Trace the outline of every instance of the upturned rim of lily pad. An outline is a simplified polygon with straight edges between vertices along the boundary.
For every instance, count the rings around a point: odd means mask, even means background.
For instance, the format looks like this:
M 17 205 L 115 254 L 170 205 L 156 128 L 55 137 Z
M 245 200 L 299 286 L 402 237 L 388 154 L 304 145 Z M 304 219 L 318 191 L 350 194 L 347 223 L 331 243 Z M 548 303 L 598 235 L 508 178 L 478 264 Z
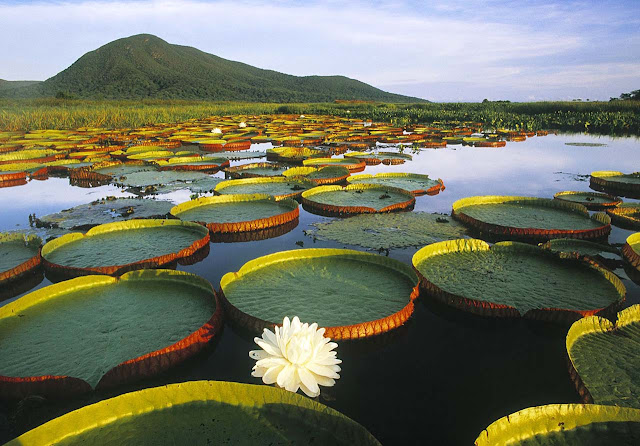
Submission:
M 96 386 L 95 390 L 110 388 L 126 383 L 153 376 L 187 359 L 200 351 L 213 341 L 223 324 L 223 308 L 215 291 L 208 281 L 194 274 L 181 271 L 160 269 L 150 270 L 132 271 L 117 277 L 102 275 L 92 275 L 79 277 L 45 287 L 32 292 L 0 308 L 0 319 L 14 316 L 27 308 L 49 302 L 74 292 L 97 287 L 104 287 L 125 281 L 170 280 L 179 282 L 185 285 L 200 288 L 203 292 L 210 293 L 215 302 L 216 308 L 212 316 L 201 327 L 184 338 L 164 348 L 149 352 L 116 365 L 105 373 Z M 94 390 L 88 382 L 80 378 L 69 376 L 58 376 L 50 375 L 13 377 L 0 375 L 0 398 L 9 399 L 21 399 L 29 395 L 41 395 L 54 398 L 68 398 Z
M 640 230 L 640 203 L 623 203 L 615 208 L 607 209 L 606 212 L 611 218 L 613 224 L 626 229 L 636 230 Z M 638 215 L 637 217 L 633 215 Z
M 590 185 L 606 190 L 617 191 L 624 193 L 630 193 L 635 195 L 640 193 L 640 183 L 628 182 L 624 181 L 624 177 L 631 176 L 635 176 L 640 178 L 640 172 L 625 173 L 618 171 L 593 171 L 590 175 Z
M 485 241 L 477 239 L 460 239 L 439 242 L 428 245 L 416 252 L 412 258 L 412 265 L 420 280 L 421 286 L 428 291 L 429 295 L 446 304 L 467 312 L 483 316 L 506 318 L 525 318 L 558 322 L 573 322 L 578 318 L 607 313 L 617 308 L 624 302 L 626 294 L 626 288 L 619 278 L 612 272 L 593 261 L 583 258 L 577 258 L 573 255 L 560 252 L 554 252 L 541 247 L 518 242 L 505 241 L 490 245 Z M 514 307 L 509 305 L 487 301 L 448 292 L 432 282 L 420 272 L 419 265 L 423 260 L 443 254 L 462 252 L 485 251 L 489 252 L 497 248 L 502 252 L 510 251 L 516 254 L 523 253 L 570 261 L 580 262 L 584 267 L 593 269 L 614 286 L 619 297 L 606 307 L 583 310 L 579 310 L 559 308 L 532 308 L 523 314 Z
M 631 324 L 640 322 L 640 305 L 636 304 L 617 313 L 617 319 L 615 323 L 606 318 L 595 315 L 581 319 L 572 324 L 567 334 L 565 342 L 567 354 L 569 359 L 569 375 L 577 390 L 583 402 L 589 404 L 593 404 L 594 400 L 588 388 L 580 376 L 578 371 L 575 366 L 574 358 L 571 352 L 571 348 L 581 337 L 600 333 L 610 333 Z
M 629 422 L 640 423 L 640 409 L 612 406 L 588 404 L 550 404 L 527 408 L 503 417 L 493 422 L 479 434 L 475 441 L 474 446 L 505 445 L 515 441 L 525 442 L 530 439 L 534 441 L 547 434 L 554 433 L 570 432 L 575 429 L 583 429 L 591 424 L 601 426 L 605 423 L 624 423 Z M 599 431 L 606 435 L 607 429 Z
M 25 444 L 52 444 L 67 440 L 82 439 L 82 435 L 112 423 L 124 420 L 131 420 L 155 411 L 163 411 L 190 405 L 194 406 L 192 410 L 205 411 L 210 404 L 218 405 L 223 404 L 238 407 L 244 406 L 253 412 L 271 408 L 282 417 L 282 413 L 289 413 L 291 418 L 302 417 L 311 430 L 311 436 L 318 425 L 322 425 L 326 431 L 340 433 L 341 444 L 381 446 L 370 432 L 357 422 L 341 413 L 310 398 L 281 389 L 269 386 L 220 381 L 206 381 L 191 381 L 144 389 L 116 396 L 81 408 L 58 417 L 21 435 L 6 445 L 15 446 Z M 286 427 L 278 426 L 280 435 L 288 443 Z M 233 427 L 228 434 L 231 441 L 235 440 Z M 208 409 L 215 416 L 214 408 Z
M 319 167 L 334 166 L 338 165 L 344 167 L 348 169 L 350 173 L 354 173 L 363 171 L 366 167 L 366 162 L 363 160 L 359 160 L 355 158 L 350 159 L 348 158 L 311 158 L 303 161 L 303 166 L 308 167 Z
M 299 208 L 298 203 L 294 200 L 289 198 L 278 200 L 273 196 L 266 194 L 229 194 L 207 197 L 200 197 L 193 200 L 182 203 L 172 208 L 170 212 L 175 217 L 180 218 L 180 214 L 190 210 L 202 207 L 213 206 L 221 204 L 235 203 L 268 202 L 285 209 L 284 211 L 274 216 L 242 221 L 221 223 L 213 221 L 201 222 L 196 222 L 207 227 L 212 234 L 227 234 L 245 232 L 260 231 L 289 223 L 295 221 L 299 218 Z
M 481 232 L 499 236 L 507 236 L 514 240 L 521 240 L 542 242 L 555 238 L 596 239 L 607 236 L 611 231 L 611 219 L 607 214 L 599 212 L 590 216 L 586 207 L 581 204 L 552 199 L 524 196 L 475 196 L 463 198 L 454 202 L 452 208 L 452 216 L 464 223 Z M 484 204 L 518 204 L 524 206 L 530 205 L 535 206 L 542 206 L 556 209 L 560 211 L 577 213 L 598 223 L 599 227 L 588 229 L 560 229 L 522 228 L 485 222 L 465 214 L 463 208 Z
M 302 177 L 310 181 L 319 186 L 322 185 L 330 185 L 344 182 L 350 176 L 350 172 L 346 167 L 340 166 L 325 166 L 321 167 L 309 166 L 303 166 L 301 167 L 292 167 L 283 172 L 284 176 L 289 178 Z M 313 178 L 309 176 L 315 173 L 320 173 L 329 174 L 329 176 L 322 178 Z
M 187 221 L 164 219 L 132 219 L 130 220 L 108 223 L 96 226 L 90 229 L 85 233 L 74 233 L 66 234 L 47 243 L 41 249 L 42 262 L 46 271 L 65 278 L 86 275 L 102 274 L 116 276 L 135 270 L 153 268 L 159 268 L 193 255 L 208 245 L 210 238 L 208 229 L 199 224 Z M 57 264 L 48 260 L 47 256 L 54 251 L 62 247 L 87 238 L 113 232 L 146 229 L 160 227 L 183 227 L 192 229 L 200 238 L 196 239 L 188 246 L 178 251 L 121 265 L 79 267 Z
M 627 237 L 626 241 L 621 250 L 624 258 L 635 268 L 640 271 L 640 251 L 634 249 L 634 245 L 640 247 L 640 232 L 637 232 Z
M 272 329 L 277 325 L 281 325 L 280 321 L 267 321 L 257 316 L 248 314 L 235 307 L 227 298 L 224 291 L 233 281 L 240 280 L 245 275 L 268 267 L 273 264 L 291 260 L 302 260 L 311 261 L 315 258 L 337 256 L 354 260 L 378 264 L 404 275 L 415 283 L 411 293 L 407 298 L 407 305 L 397 312 L 376 320 L 368 321 L 350 325 L 326 327 L 325 335 L 332 339 L 340 340 L 364 338 L 384 333 L 403 325 L 413 313 L 414 307 L 414 301 L 419 295 L 419 281 L 413 269 L 400 261 L 387 257 L 355 250 L 326 248 L 310 248 L 278 252 L 257 258 L 245 263 L 237 272 L 230 272 L 222 276 L 218 293 L 221 300 L 229 317 L 243 326 L 257 333 L 261 332 L 266 328 Z

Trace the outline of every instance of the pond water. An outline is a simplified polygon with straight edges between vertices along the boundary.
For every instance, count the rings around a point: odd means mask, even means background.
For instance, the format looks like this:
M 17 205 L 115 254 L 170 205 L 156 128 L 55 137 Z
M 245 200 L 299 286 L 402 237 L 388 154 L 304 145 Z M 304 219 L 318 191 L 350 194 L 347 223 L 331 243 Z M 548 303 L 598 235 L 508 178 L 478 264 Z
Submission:
M 542 404 L 580 402 L 568 373 L 564 339 L 569 326 L 522 320 L 495 320 L 468 315 L 436 303 L 424 295 L 419 298 L 413 315 L 406 325 L 392 333 L 365 341 L 339 343 L 338 357 L 343 360 L 341 376 L 334 387 L 324 390 L 319 400 L 362 424 L 384 444 L 471 444 L 478 434 L 494 420 L 521 409 Z M 475 195 L 525 195 L 551 198 L 555 192 L 568 190 L 589 191 L 589 172 L 598 170 L 638 171 L 640 164 L 640 139 L 571 134 L 529 138 L 523 142 L 509 142 L 504 148 L 478 148 L 456 145 L 443 149 L 427 149 L 413 155 L 413 161 L 393 166 L 368 166 L 364 173 L 395 172 L 420 173 L 443 179 L 446 189 L 438 195 L 417 197 L 415 211 L 450 213 L 453 201 Z M 215 345 L 195 358 L 163 375 L 110 393 L 104 392 L 65 402 L 30 401 L 20 405 L 0 403 L 0 442 L 58 415 L 89 403 L 135 389 L 188 380 L 223 380 L 259 384 L 260 380 L 249 375 L 254 362 L 247 353 L 255 347 L 253 336 L 227 323 Z M 113 185 L 87 189 L 71 186 L 68 179 L 51 178 L 0 190 L 0 231 L 29 230 L 28 214 L 42 216 L 110 195 L 130 196 Z M 217 288 L 224 273 L 238 270 L 245 262 L 260 256 L 284 250 L 314 247 L 344 247 L 335 243 L 312 239 L 303 232 L 312 223 L 331 219 L 307 213 L 300 206 L 300 219 L 297 227 L 285 235 L 261 241 L 229 243 L 213 243 L 207 259 L 193 265 L 177 267 L 206 278 Z M 626 306 L 640 302 L 640 288 L 621 269 L 614 271 L 620 275 L 627 290 Z M 409 264 L 417 248 L 390 250 L 389 256 Z M 632 232 L 614 227 L 608 241 L 619 247 Z M 188 190 L 157 197 L 178 203 L 190 199 Z M 598 143 L 606 146 L 571 146 L 568 142 Z M 253 145 L 251 150 L 263 150 L 270 145 Z M 232 162 L 232 166 L 257 161 Z M 50 284 L 46 278 L 37 288 Z M 4 305 L 18 297 L 0 302 Z

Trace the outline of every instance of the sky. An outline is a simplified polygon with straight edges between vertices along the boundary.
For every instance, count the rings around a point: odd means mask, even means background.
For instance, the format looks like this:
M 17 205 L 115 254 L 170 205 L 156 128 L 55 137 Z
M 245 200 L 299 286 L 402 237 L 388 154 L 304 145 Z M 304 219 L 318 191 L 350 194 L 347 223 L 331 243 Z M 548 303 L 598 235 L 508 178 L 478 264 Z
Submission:
M 45 80 L 66 68 L 85 53 L 116 39 L 142 33 L 153 34 L 171 43 L 192 46 L 221 57 L 294 75 L 343 75 L 360 80 L 384 90 L 440 102 L 496 100 L 526 101 L 583 99 L 604 100 L 640 88 L 640 0 L 436 0 L 342 1 L 144 0 L 130 2 L 101 0 L 37 1 L 0 1 L 0 80 Z

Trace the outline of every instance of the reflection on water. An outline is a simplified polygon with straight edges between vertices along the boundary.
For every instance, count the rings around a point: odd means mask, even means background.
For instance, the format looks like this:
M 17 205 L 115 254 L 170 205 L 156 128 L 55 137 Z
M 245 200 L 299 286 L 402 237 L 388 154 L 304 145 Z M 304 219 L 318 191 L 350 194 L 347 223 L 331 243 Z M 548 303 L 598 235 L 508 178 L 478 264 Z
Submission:
M 384 444 L 422 444 L 423 436 L 415 437 L 415 427 L 429 437 L 433 444 L 470 444 L 484 427 L 500 417 L 530 406 L 552 403 L 579 402 L 567 371 L 564 338 L 568 327 L 529 321 L 501 321 L 464 314 L 436 303 L 422 295 L 409 322 L 397 335 L 385 337 L 383 342 L 351 343 L 338 347 L 339 357 L 343 359 L 341 379 L 319 399 L 363 424 Z M 505 148 L 481 148 L 454 146 L 444 149 L 426 149 L 413 155 L 413 160 L 397 166 L 368 166 L 364 173 L 393 172 L 420 173 L 443 179 L 446 189 L 438 195 L 417 197 L 415 211 L 450 213 L 454 200 L 473 195 L 524 195 L 553 198 L 554 193 L 565 190 L 590 191 L 588 174 L 595 170 L 616 170 L 630 172 L 638 170 L 640 140 L 633 138 L 594 137 L 577 134 L 528 138 L 525 142 L 509 142 Z M 28 229 L 28 214 L 41 216 L 107 196 L 131 196 L 114 186 L 103 186 L 91 189 L 70 186 L 68 179 L 51 178 L 46 181 L 31 181 L 26 185 L 0 189 L 0 231 Z M 178 265 L 179 269 L 195 273 L 209 280 L 218 289 L 221 275 L 238 269 L 251 259 L 282 250 L 316 247 L 343 247 L 334 243 L 311 239 L 302 233 L 312 223 L 331 219 L 308 213 L 301 208 L 299 224 L 289 232 L 274 238 L 228 243 L 211 243 L 209 256 L 194 265 Z M 247 352 L 254 348 L 251 336 L 227 324 L 216 346 L 169 373 L 123 390 L 197 379 L 230 380 L 257 384 L 261 381 L 250 376 L 253 363 Z M 83 403 L 50 404 L 38 412 L 41 422 Z M 628 279 L 623 269 L 617 269 L 628 291 L 626 305 L 640 302 L 640 288 Z M 608 242 L 619 246 L 633 232 L 614 227 Z M 416 248 L 390 250 L 389 256 L 408 263 Z M 161 196 L 177 203 L 190 199 L 188 190 Z M 566 141 L 607 144 L 601 147 L 565 146 Z M 0 427 L 0 442 L 10 435 Z M 93 401 L 113 394 L 99 394 L 92 397 Z M 231 165 L 245 164 L 257 160 L 245 160 Z M 14 405 L 4 409 L 13 414 Z M 45 279 L 38 287 L 51 283 Z

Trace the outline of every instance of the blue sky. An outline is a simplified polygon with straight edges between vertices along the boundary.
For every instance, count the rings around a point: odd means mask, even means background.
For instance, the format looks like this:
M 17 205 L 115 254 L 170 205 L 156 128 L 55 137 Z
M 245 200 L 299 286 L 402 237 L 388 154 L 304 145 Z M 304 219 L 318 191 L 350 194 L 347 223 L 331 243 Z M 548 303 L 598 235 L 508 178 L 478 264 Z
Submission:
M 95 0 L 17 2 L 0 0 L 0 78 L 11 80 L 45 80 L 67 67 L 83 54 L 118 38 L 141 33 L 152 33 L 171 43 L 193 46 L 225 58 L 296 75 L 346 75 L 386 90 L 436 101 L 471 101 L 508 99 L 514 101 L 574 99 L 608 100 L 612 96 L 640 88 L 640 1 L 583 0 L 579 1 L 442 0 L 428 1 L 396 0 L 374 2 L 358 1 L 249 1 L 145 0 L 132 2 Z

